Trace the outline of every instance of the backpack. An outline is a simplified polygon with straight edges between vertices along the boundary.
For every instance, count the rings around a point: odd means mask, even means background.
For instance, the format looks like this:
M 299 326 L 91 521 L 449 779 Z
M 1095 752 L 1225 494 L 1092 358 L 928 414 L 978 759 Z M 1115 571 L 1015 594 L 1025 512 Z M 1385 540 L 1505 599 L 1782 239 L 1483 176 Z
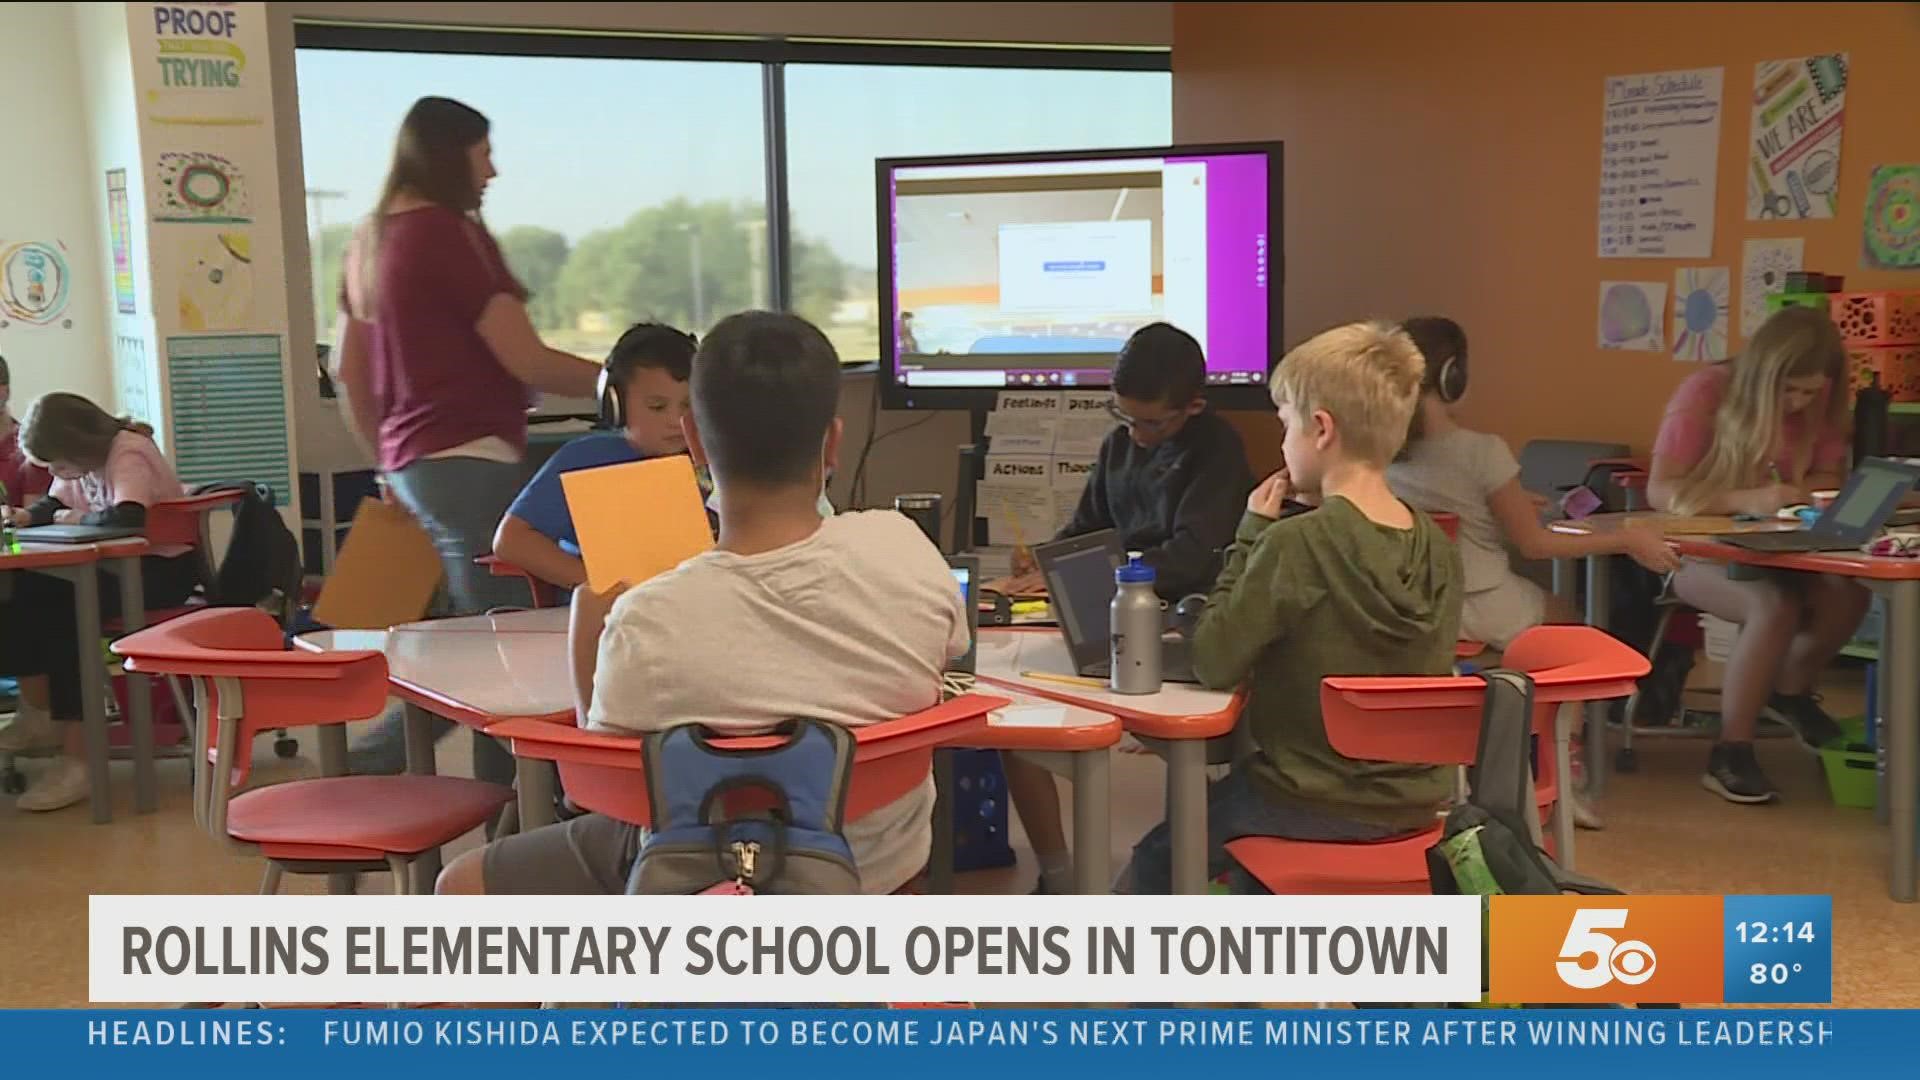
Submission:
M 1494 669 L 1480 674 L 1487 686 L 1475 762 L 1469 770 L 1470 794 L 1466 802 L 1448 813 L 1440 840 L 1427 853 L 1430 876 L 1434 894 L 1491 896 L 1497 894 L 1556 895 L 1567 892 L 1619 896 L 1620 890 L 1566 871 L 1545 853 L 1534 798 L 1531 720 L 1534 708 L 1534 683 L 1525 673 Z
M 227 482 L 201 485 L 191 493 L 197 495 L 220 491 L 240 491 L 243 499 L 234 507 L 234 528 L 229 545 L 215 573 L 209 595 L 210 602 L 219 606 L 255 606 L 274 614 L 284 624 L 299 600 L 303 575 L 298 543 L 275 508 L 273 489 L 265 484 Z
M 651 827 L 629 876 L 627 894 L 858 894 L 861 880 L 843 830 L 854 762 L 855 738 L 849 729 L 817 720 L 795 719 L 776 727 L 769 747 L 762 738 L 745 748 L 715 746 L 715 734 L 700 725 L 681 725 L 647 735 L 644 744 L 644 768 L 651 808 Z

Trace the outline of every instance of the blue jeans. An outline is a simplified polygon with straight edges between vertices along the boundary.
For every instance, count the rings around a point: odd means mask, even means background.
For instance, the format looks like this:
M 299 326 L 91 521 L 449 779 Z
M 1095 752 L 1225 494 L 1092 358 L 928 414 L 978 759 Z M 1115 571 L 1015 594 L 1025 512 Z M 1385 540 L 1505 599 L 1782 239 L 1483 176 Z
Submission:
M 1224 848 L 1227 841 L 1247 836 L 1271 836 L 1305 841 L 1362 842 L 1388 838 L 1408 831 L 1334 817 L 1303 808 L 1274 803 L 1263 794 L 1244 761 L 1226 777 L 1209 785 L 1207 795 L 1207 873 L 1210 880 L 1228 871 L 1231 861 Z M 1156 895 L 1172 893 L 1170 826 L 1164 821 L 1148 832 L 1135 846 L 1128 868 L 1122 871 L 1115 891 L 1126 893 Z M 1236 882 L 1235 891 L 1260 891 L 1249 882 Z
M 473 560 L 490 552 L 494 531 L 525 479 L 524 466 L 469 457 L 417 461 L 385 477 L 397 498 L 430 535 L 440 555 L 445 577 L 446 603 L 438 614 L 449 616 L 480 614 L 497 607 L 525 606 L 529 598 L 519 580 L 495 577 Z M 357 774 L 391 774 L 403 771 L 405 764 L 404 718 L 397 712 L 386 715 L 350 753 L 349 770 Z M 479 779 L 510 785 L 514 777 L 514 759 L 497 741 L 474 732 L 474 774 Z M 432 723 L 436 742 L 458 725 L 435 716 Z

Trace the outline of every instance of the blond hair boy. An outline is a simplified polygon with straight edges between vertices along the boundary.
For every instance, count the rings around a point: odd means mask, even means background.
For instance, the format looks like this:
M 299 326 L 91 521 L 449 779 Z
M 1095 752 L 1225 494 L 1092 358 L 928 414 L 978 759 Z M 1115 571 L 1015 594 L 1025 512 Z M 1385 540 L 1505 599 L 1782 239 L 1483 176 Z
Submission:
M 1228 869 L 1223 844 L 1239 836 L 1264 835 L 1316 841 L 1361 841 L 1385 838 L 1427 826 L 1450 792 L 1450 779 L 1441 768 L 1349 760 L 1329 747 L 1319 708 L 1319 683 L 1328 675 L 1442 675 L 1450 673 L 1460 614 L 1462 570 L 1456 549 L 1432 521 L 1392 496 L 1384 469 L 1402 446 L 1420 391 L 1424 360 L 1410 338 L 1389 324 L 1355 323 L 1326 331 L 1289 352 L 1272 375 L 1271 391 L 1282 426 L 1285 467 L 1256 488 L 1193 638 L 1194 671 L 1207 685 L 1225 689 L 1248 681 L 1252 694 L 1242 718 L 1258 750 L 1209 790 L 1209 876 Z M 1164 822 L 1137 844 L 1130 869 L 1132 892 L 1169 892 L 1172 866 Z M 1282 513 L 1290 499 L 1314 507 L 1310 512 Z

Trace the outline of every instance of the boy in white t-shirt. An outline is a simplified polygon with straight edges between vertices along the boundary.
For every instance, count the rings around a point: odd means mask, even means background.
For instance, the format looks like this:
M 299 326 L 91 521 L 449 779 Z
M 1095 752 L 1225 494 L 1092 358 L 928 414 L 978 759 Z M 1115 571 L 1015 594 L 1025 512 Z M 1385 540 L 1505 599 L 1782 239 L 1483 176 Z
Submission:
M 1527 560 L 1566 559 L 1625 554 L 1653 572 L 1664 574 L 1678 568 L 1678 558 L 1657 529 L 1625 528 L 1584 536 L 1555 533 L 1540 523 L 1540 505 L 1519 483 L 1519 464 L 1501 437 L 1460 427 L 1450 411 L 1467 389 L 1467 341 L 1463 330 L 1454 321 L 1438 317 L 1415 317 L 1402 324 L 1427 361 L 1422 396 L 1401 455 L 1387 470 L 1388 483 L 1396 496 L 1422 511 L 1451 513 L 1459 518 L 1458 539 L 1465 577 L 1460 634 L 1503 651 L 1523 631 L 1539 624 L 1579 622 L 1572 606 L 1512 571 L 1509 546 Z M 1577 802 L 1578 818 L 1586 827 L 1598 827 L 1599 819 Z
M 840 362 L 821 331 L 794 316 L 755 312 L 729 317 L 703 341 L 693 368 L 687 435 L 691 454 L 713 470 L 721 503 L 718 547 L 615 597 L 576 589 L 571 627 L 578 720 L 581 726 L 639 734 L 692 722 L 726 734 L 753 734 L 800 716 L 859 728 L 936 705 L 946 664 L 969 648 L 968 619 L 944 557 L 909 519 L 891 511 L 851 513 L 823 519 L 816 505 L 825 474 L 836 462 L 842 430 L 836 415 Z M 590 814 L 471 850 L 446 868 L 437 891 L 453 894 L 621 893 L 644 836 L 642 828 Z M 865 893 L 894 892 L 920 873 L 931 847 L 932 778 L 911 792 L 845 827 Z

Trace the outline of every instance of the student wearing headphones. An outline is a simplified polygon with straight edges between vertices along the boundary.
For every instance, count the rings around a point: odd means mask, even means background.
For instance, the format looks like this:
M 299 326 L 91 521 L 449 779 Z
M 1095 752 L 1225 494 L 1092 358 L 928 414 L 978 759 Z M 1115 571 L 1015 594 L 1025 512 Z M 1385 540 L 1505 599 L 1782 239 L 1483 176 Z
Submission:
M 1528 560 L 1578 558 L 1594 555 L 1627 555 L 1654 572 L 1664 574 L 1676 568 L 1679 561 L 1657 530 L 1627 529 L 1580 537 L 1556 534 L 1541 523 L 1538 505 L 1519 483 L 1519 464 L 1501 437 L 1468 429 L 1456 422 L 1451 409 L 1467 392 L 1467 341 L 1463 330 L 1450 319 L 1418 316 L 1402 324 L 1427 361 L 1423 393 L 1401 455 L 1388 469 L 1388 482 L 1397 497 L 1424 511 L 1456 514 L 1465 576 L 1461 634 L 1503 650 L 1520 632 L 1538 624 L 1578 622 L 1572 607 L 1513 572 L 1508 558 L 1509 545 Z
M 631 327 L 615 342 L 599 379 L 599 416 L 602 429 L 566 444 L 548 460 L 508 508 L 493 536 L 493 554 L 556 586 L 571 588 L 585 583 L 586 575 L 560 475 L 569 472 L 688 452 L 681 421 L 689 409 L 689 379 L 697 343 L 691 335 L 657 323 L 639 323 Z
M 1426 359 L 1422 396 L 1411 423 L 1407 443 L 1386 474 L 1393 494 L 1418 510 L 1456 514 L 1459 521 L 1458 540 L 1465 577 L 1460 634 L 1503 650 L 1524 630 L 1545 623 L 1572 623 L 1580 621 L 1570 604 L 1512 571 L 1508 546 L 1528 560 L 1581 558 L 1625 554 L 1655 573 L 1665 574 L 1679 567 L 1678 558 L 1658 530 L 1627 528 L 1585 536 L 1560 535 L 1542 525 L 1539 506 L 1519 482 L 1519 464 L 1501 437 L 1465 428 L 1455 421 L 1451 409 L 1464 395 L 1468 386 L 1467 339 L 1459 324 L 1442 317 L 1415 317 L 1402 325 Z M 1585 828 L 1600 828 L 1601 820 L 1576 797 L 1575 822 Z

